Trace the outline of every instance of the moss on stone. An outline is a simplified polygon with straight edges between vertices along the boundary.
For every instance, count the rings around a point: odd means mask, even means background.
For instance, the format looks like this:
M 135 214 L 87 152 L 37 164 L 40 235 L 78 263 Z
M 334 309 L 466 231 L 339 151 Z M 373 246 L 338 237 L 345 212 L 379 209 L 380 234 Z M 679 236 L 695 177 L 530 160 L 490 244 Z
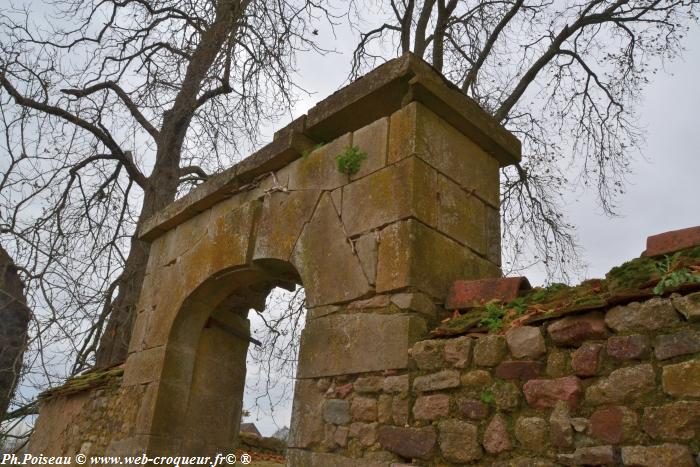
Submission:
M 661 258 L 640 257 L 613 268 L 607 273 L 604 279 L 591 279 L 574 286 L 560 283 L 555 283 L 545 287 L 535 287 L 516 299 L 502 305 L 506 311 L 503 316 L 503 329 L 507 329 L 510 323 L 522 319 L 522 323 L 532 323 L 552 319 L 568 314 L 589 310 L 605 308 L 611 304 L 653 296 L 653 289 L 662 277 L 658 264 Z M 485 307 L 471 309 L 468 313 L 443 323 L 430 334 L 434 336 L 449 336 L 463 334 L 480 327 L 481 321 L 488 311 Z M 676 268 L 686 268 L 697 269 L 700 265 L 700 245 L 676 253 Z M 492 329 L 499 332 L 501 329 Z
M 438 331 L 437 335 L 442 336 L 459 335 L 465 333 L 479 324 L 484 315 L 482 308 L 474 311 L 449 320 L 445 322 L 435 330 Z
M 656 265 L 656 261 L 647 257 L 640 257 L 627 262 L 617 267 L 612 268 L 606 275 L 606 281 L 608 289 L 611 293 L 617 293 L 645 288 L 651 283 L 659 280 L 660 277 Z
M 63 385 L 49 389 L 39 395 L 39 399 L 43 401 L 49 400 L 58 397 L 65 396 L 88 390 L 97 388 L 117 385 L 124 371 L 122 366 L 118 366 L 103 370 L 90 371 L 78 376 L 68 379 Z

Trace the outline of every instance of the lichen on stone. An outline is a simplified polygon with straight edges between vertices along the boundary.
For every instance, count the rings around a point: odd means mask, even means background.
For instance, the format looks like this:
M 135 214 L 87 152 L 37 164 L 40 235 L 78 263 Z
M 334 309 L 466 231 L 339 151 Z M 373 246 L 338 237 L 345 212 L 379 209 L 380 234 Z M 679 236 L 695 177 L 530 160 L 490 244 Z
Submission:
M 100 387 L 114 386 L 118 384 L 124 371 L 123 366 L 118 366 L 102 370 L 90 371 L 67 380 L 63 385 L 52 388 L 45 391 L 39 395 L 39 400 L 46 401 L 58 397 L 67 396 L 73 394 Z

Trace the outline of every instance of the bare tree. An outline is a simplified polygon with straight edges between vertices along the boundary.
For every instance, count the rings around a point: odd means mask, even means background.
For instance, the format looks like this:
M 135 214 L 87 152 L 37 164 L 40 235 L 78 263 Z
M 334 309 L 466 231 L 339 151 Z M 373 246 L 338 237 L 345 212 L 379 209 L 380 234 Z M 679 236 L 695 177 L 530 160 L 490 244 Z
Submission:
M 126 355 L 132 321 L 150 247 L 133 236 L 142 221 L 174 200 L 178 193 L 203 180 L 254 144 L 261 124 L 281 115 L 292 103 L 294 52 L 301 48 L 315 48 L 308 25 L 326 13 L 309 2 L 289 0 L 48 0 L 38 12 L 16 7 L 0 9 L 0 105 L 4 138 L 0 168 L 0 235 L 14 241 L 12 248 L 26 271 L 35 300 L 49 311 L 38 325 L 37 336 L 53 342 L 62 341 L 63 354 L 75 356 L 69 372 L 76 373 L 94 362 L 103 368 L 123 361 Z M 41 364 L 49 378 L 49 365 Z
M 275 412 L 291 400 L 297 367 L 301 332 L 305 324 L 306 312 L 305 292 L 301 286 L 292 291 L 276 288 L 267 297 L 264 311 L 256 313 L 261 324 L 253 326 L 255 338 L 261 342 L 251 349 L 250 356 L 251 368 L 256 372 L 248 377 L 247 389 L 255 395 L 254 404 L 250 409 L 258 415 L 262 414 L 271 416 L 274 422 L 280 427 L 279 421 L 288 424 L 288 420 L 278 420 Z
M 3 137 L 0 146 L 0 236 L 8 246 L 27 281 L 28 300 L 32 309 L 38 310 L 31 322 L 22 383 L 2 431 L 8 436 L 25 426 L 23 418 L 36 412 L 36 393 L 94 365 L 108 367 L 124 360 L 150 247 L 133 236 L 143 221 L 176 198 L 257 145 L 260 127 L 286 114 L 294 102 L 294 62 L 297 50 L 320 49 L 313 43 L 315 24 L 330 17 L 325 10 L 306 0 L 48 0 L 31 11 L 18 5 L 0 8 L 0 123 Z M 27 434 L 19 433 L 19 445 L 26 442 Z
M 22 367 L 22 357 L 28 341 L 28 326 L 31 314 L 27 306 L 24 294 L 24 285 L 13 262 L 5 250 L 0 245 L 0 412 L 4 420 L 8 407 L 18 383 Z
M 625 177 L 629 172 L 630 158 L 643 142 L 643 134 L 636 125 L 635 106 L 646 83 L 664 60 L 675 58 L 682 49 L 682 39 L 689 27 L 697 23 L 698 0 L 470 0 L 389 0 L 373 11 L 378 2 L 352 3 L 347 15 L 359 33 L 352 71 L 353 77 L 391 56 L 410 51 L 426 59 L 523 141 L 523 163 L 502 172 L 504 233 L 511 263 L 543 262 L 551 277 L 566 277 L 577 254 L 574 230 L 566 221 L 560 205 L 560 195 L 580 184 L 596 188 L 599 203 L 605 213 L 615 215 L 615 196 L 623 192 Z M 371 11 L 379 20 L 368 21 L 366 11 Z M 564 174 L 576 175 L 569 181 Z

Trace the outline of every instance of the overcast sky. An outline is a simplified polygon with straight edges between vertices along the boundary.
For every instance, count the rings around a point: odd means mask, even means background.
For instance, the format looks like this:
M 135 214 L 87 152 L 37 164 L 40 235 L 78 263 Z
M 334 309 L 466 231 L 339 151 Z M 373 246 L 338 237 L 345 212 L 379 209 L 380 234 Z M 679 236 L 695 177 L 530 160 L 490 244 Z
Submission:
M 644 250 L 647 236 L 670 230 L 700 225 L 700 124 L 697 112 L 700 107 L 700 30 L 696 27 L 685 41 L 687 49 L 682 58 L 667 65 L 664 73 L 659 73 L 649 85 L 639 108 L 640 125 L 647 131 L 646 147 L 633 164 L 634 173 L 628 178 L 627 192 L 618 200 L 620 217 L 612 218 L 602 215 L 593 195 L 582 192 L 570 193 L 565 197 L 568 217 L 576 226 L 583 259 L 587 265 L 586 271 L 578 279 L 601 277 L 612 267 L 638 256 Z M 303 114 L 317 102 L 346 84 L 350 66 L 350 45 L 343 37 L 326 46 L 345 53 L 322 56 L 303 55 L 298 62 L 303 86 L 314 94 L 298 103 L 295 115 Z M 270 417 L 263 417 L 258 420 L 254 420 L 265 436 L 273 433 L 276 428 Z M 533 286 L 545 282 L 545 273 L 536 267 L 525 272 Z M 287 424 L 291 407 L 291 403 L 277 411 L 278 423 Z M 251 394 L 246 393 L 246 407 L 252 407 Z

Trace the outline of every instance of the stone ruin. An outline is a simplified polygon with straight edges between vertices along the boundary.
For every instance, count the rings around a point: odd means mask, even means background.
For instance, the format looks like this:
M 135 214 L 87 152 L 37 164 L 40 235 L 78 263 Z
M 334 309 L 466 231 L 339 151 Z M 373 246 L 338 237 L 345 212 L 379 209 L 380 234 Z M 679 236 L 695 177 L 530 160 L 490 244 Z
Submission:
M 239 434 L 251 308 L 262 311 L 272 288 L 305 286 L 308 311 L 300 347 L 286 464 L 293 467 L 433 465 L 482 465 L 527 466 L 611 464 L 690 467 L 700 444 L 700 295 L 684 285 L 667 299 L 649 291 L 655 268 L 654 251 L 629 274 L 577 287 L 530 290 L 525 279 L 500 277 L 499 169 L 520 160 L 519 141 L 423 61 L 409 54 L 387 63 L 317 104 L 305 115 L 276 133 L 272 142 L 243 161 L 217 175 L 148 221 L 138 235 L 152 247 L 127 360 L 122 366 L 81 376 L 45 394 L 29 452 L 60 455 L 210 455 L 231 452 Z M 340 172 L 337 158 L 355 147 L 366 154 L 357 171 Z M 700 246 L 684 257 L 688 267 L 700 267 Z

